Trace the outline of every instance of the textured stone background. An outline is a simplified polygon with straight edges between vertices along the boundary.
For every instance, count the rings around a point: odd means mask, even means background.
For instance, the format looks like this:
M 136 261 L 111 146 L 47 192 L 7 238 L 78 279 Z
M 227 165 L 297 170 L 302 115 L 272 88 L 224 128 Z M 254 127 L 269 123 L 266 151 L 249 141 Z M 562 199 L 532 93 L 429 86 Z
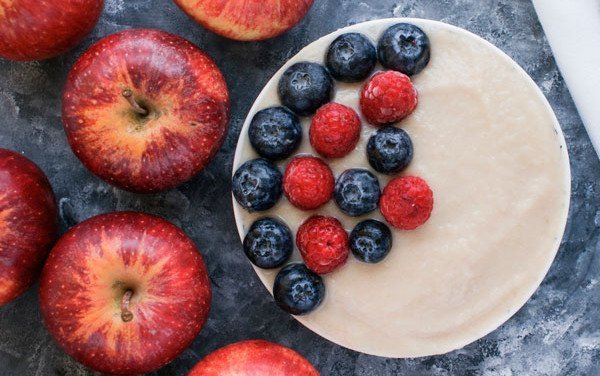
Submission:
M 263 43 L 240 43 L 229 41 L 207 32 L 187 18 L 170 0 L 107 0 L 103 17 L 93 34 L 77 49 L 61 57 L 38 63 L 15 63 L 0 61 L 0 145 L 20 151 L 38 163 L 50 177 L 60 204 L 62 231 L 91 216 L 108 211 L 128 209 L 140 210 L 166 217 L 184 229 L 202 250 L 211 273 L 214 293 L 213 306 L 208 323 L 191 348 L 155 375 L 185 375 L 192 365 L 209 352 L 234 341 L 251 338 L 263 338 L 279 342 L 301 352 L 326 375 L 600 375 L 600 213 L 600 164 L 586 134 L 563 80 L 558 71 L 532 5 L 527 0 L 363 0 L 318 0 L 305 20 L 289 34 Z M 402 360 L 379 358 L 350 351 L 318 337 L 275 306 L 243 255 L 236 231 L 228 192 L 232 160 L 238 134 L 244 118 L 256 96 L 272 74 L 304 45 L 338 28 L 363 21 L 392 16 L 421 17 L 444 21 L 468 29 L 497 45 L 524 67 L 542 89 L 556 112 L 567 138 L 573 175 L 571 216 L 563 244 L 550 272 L 538 292 L 511 320 L 490 335 L 466 347 L 443 356 Z M 182 35 L 206 50 L 215 59 L 227 78 L 232 98 L 232 118 L 230 132 L 222 150 L 208 168 L 188 183 L 167 193 L 149 196 L 132 194 L 110 187 L 87 172 L 69 149 L 60 123 L 60 93 L 70 66 L 86 47 L 107 34 L 131 27 L 157 27 Z M 0 375 L 12 376 L 41 375 L 92 375 L 58 349 L 42 326 L 35 288 L 16 301 L 0 309 Z

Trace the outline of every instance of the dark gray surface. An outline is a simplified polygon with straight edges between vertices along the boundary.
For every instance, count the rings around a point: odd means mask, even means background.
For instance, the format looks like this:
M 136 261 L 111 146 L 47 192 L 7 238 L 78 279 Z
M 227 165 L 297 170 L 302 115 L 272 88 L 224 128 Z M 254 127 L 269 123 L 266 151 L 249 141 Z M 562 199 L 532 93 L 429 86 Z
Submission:
M 207 353 L 234 341 L 251 338 L 269 339 L 291 347 L 303 354 L 326 375 L 393 375 L 397 374 L 470 375 L 600 375 L 600 258 L 598 254 L 600 229 L 600 165 L 555 62 L 531 4 L 524 0 L 471 1 L 467 0 L 363 0 L 317 0 L 307 18 L 289 34 L 263 43 L 241 43 L 229 41 L 210 33 L 193 23 L 169 0 L 107 0 L 106 8 L 98 27 L 82 46 L 62 57 L 38 63 L 15 63 L 0 61 L 0 145 L 23 152 L 41 166 L 48 175 L 60 201 L 62 230 L 95 214 L 126 209 L 140 210 L 166 217 L 181 227 L 194 239 L 205 257 L 212 277 L 214 297 L 209 321 L 193 346 L 156 375 L 182 375 Z M 533 298 L 507 323 L 486 337 L 464 348 L 443 356 L 403 360 L 378 358 L 347 350 L 318 337 L 275 306 L 243 255 L 234 223 L 229 194 L 231 164 L 240 127 L 254 99 L 273 73 L 290 57 L 306 44 L 338 28 L 363 21 L 393 16 L 421 17 L 444 21 L 467 29 L 496 44 L 520 64 L 536 81 L 550 101 L 564 130 L 570 154 L 573 178 L 570 220 L 562 246 L 549 274 Z M 158 27 L 186 37 L 208 52 L 224 72 L 231 92 L 232 118 L 229 135 L 221 151 L 206 170 L 179 188 L 163 194 L 147 196 L 128 193 L 109 186 L 86 171 L 69 149 L 60 121 L 60 93 L 70 66 L 87 46 L 107 34 L 130 27 Z M 16 301 L 0 309 L 0 375 L 87 375 L 87 371 L 63 354 L 55 345 L 40 322 L 36 287 Z

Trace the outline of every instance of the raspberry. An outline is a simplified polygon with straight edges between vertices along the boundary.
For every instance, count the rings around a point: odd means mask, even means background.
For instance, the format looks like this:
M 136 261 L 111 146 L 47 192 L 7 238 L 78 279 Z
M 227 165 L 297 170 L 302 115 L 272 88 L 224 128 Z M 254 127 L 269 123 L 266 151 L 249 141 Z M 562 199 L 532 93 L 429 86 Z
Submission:
M 399 121 L 411 114 L 416 107 L 418 102 L 418 95 L 409 77 L 402 73 L 395 71 L 386 71 L 375 74 L 364 86 L 361 93 L 360 104 L 361 109 L 368 122 L 374 125 L 380 125 L 392 123 Z
M 296 207 L 303 210 L 311 210 L 316 209 L 328 202 L 332 197 L 334 189 L 334 178 L 332 172 L 326 163 L 317 157 L 307 156 L 300 156 L 293 159 L 288 165 L 285 172 L 283 182 L 284 188 L 284 192 L 288 200 Z
M 345 263 L 348 257 L 349 251 L 349 246 L 348 235 L 340 222 L 336 219 L 332 217 L 320 216 L 312 216 L 303 223 L 299 228 L 296 237 L 296 244 L 307 267 L 318 274 L 323 274 L 330 273 Z
M 328 158 L 339 158 L 344 156 L 351 152 L 356 146 L 360 137 L 361 122 L 355 111 L 348 107 L 337 103 L 330 103 L 321 107 L 316 113 L 312 120 L 309 133 L 311 146 L 321 155 Z
M 431 214 L 433 206 L 433 194 L 429 186 L 422 178 L 410 176 L 396 178 L 390 181 L 384 190 L 380 200 L 380 211 L 387 221 L 394 227 L 404 230 L 411 230 L 417 228 L 428 220 Z

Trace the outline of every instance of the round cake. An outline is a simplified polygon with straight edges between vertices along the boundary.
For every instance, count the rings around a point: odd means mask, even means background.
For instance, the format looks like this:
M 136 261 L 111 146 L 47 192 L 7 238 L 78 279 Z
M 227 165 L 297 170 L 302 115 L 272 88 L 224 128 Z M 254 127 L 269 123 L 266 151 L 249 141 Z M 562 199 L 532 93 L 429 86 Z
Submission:
M 558 250 L 567 219 L 570 193 L 570 173 L 568 155 L 560 126 L 541 91 L 522 69 L 505 54 L 485 40 L 462 29 L 439 22 L 419 19 L 385 19 L 354 25 L 337 31 L 310 44 L 284 65 L 267 84 L 252 107 L 242 130 L 234 162 L 234 171 L 246 161 L 258 157 L 247 137 L 249 123 L 257 112 L 268 107 L 281 105 L 277 92 L 278 81 L 285 70 L 294 63 L 305 61 L 323 64 L 328 45 L 342 33 L 359 32 L 369 37 L 374 44 L 388 27 L 400 22 L 416 24 L 428 35 L 431 45 L 431 60 L 423 71 L 411 77 L 420 101 L 414 112 L 396 125 L 408 133 L 414 145 L 414 160 L 399 176 L 419 176 L 427 181 L 433 192 L 435 202 L 429 220 L 413 231 L 393 230 L 393 246 L 386 259 L 376 264 L 363 263 L 350 256 L 347 263 L 334 272 L 323 276 L 327 290 L 322 304 L 310 314 L 295 317 L 304 325 L 325 338 L 353 350 L 385 357 L 415 357 L 444 353 L 461 347 L 491 332 L 511 317 L 528 300 L 544 278 Z M 267 216 L 281 220 L 295 233 L 302 222 L 316 213 L 338 218 L 348 232 L 361 220 L 372 218 L 384 221 L 379 211 L 357 218 L 346 216 L 333 201 L 314 211 L 299 210 L 283 198 L 272 209 L 261 212 L 247 212 L 234 199 L 234 208 L 239 234 L 243 239 L 254 220 Z M 365 151 L 368 138 L 379 129 L 368 124 L 360 110 L 359 99 L 363 83 L 336 83 L 333 101 L 351 107 L 362 117 L 361 137 L 355 149 L 343 159 L 325 159 L 336 177 L 349 168 L 370 168 Z M 309 143 L 308 130 L 312 119 L 302 116 L 303 140 L 295 154 L 318 155 Z M 277 270 L 254 268 L 268 290 L 272 289 Z M 378 178 L 382 188 L 394 177 L 373 172 Z M 283 172 L 291 158 L 277 163 Z M 296 248 L 291 259 L 301 260 Z

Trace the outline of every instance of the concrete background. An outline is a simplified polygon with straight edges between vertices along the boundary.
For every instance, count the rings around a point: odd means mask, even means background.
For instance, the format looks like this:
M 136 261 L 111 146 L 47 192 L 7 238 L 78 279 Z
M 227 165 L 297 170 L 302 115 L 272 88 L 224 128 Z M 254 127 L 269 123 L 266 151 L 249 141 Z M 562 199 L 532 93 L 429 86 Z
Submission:
M 61 209 L 61 231 L 93 215 L 114 210 L 140 210 L 165 217 L 183 228 L 201 249 L 211 273 L 214 296 L 211 314 L 206 326 L 191 348 L 155 375 L 183 375 L 204 355 L 224 345 L 243 339 L 264 338 L 292 347 L 304 355 L 326 375 L 600 375 L 600 185 L 600 165 L 555 62 L 531 3 L 525 0 L 363 0 L 317 0 L 305 20 L 288 34 L 263 43 L 242 43 L 229 41 L 204 30 L 189 19 L 169 0 L 107 0 L 104 13 L 96 29 L 80 47 L 63 56 L 43 62 L 27 63 L 0 62 L 0 146 L 20 151 L 40 165 L 52 181 Z M 244 257 L 235 227 L 229 194 L 231 165 L 239 131 L 245 116 L 256 96 L 273 73 L 302 47 L 321 36 L 344 26 L 368 20 L 393 16 L 421 17 L 444 21 L 467 29 L 494 43 L 524 67 L 542 89 L 556 112 L 567 139 L 573 175 L 570 219 L 561 249 L 544 283 L 531 300 L 506 324 L 481 340 L 447 355 L 416 359 L 385 359 L 357 353 L 324 340 L 298 324 L 293 318 L 277 308 Z M 183 186 L 165 193 L 147 196 L 128 193 L 112 187 L 91 175 L 79 162 L 69 148 L 60 122 L 60 97 L 66 75 L 77 57 L 91 44 L 107 34 L 130 27 L 155 27 L 176 33 L 194 42 L 212 56 L 225 74 L 231 92 L 232 106 L 231 128 L 223 148 L 208 168 Z M 0 376 L 48 375 L 93 375 L 58 349 L 42 326 L 37 301 L 37 286 L 16 301 L 0 309 Z

